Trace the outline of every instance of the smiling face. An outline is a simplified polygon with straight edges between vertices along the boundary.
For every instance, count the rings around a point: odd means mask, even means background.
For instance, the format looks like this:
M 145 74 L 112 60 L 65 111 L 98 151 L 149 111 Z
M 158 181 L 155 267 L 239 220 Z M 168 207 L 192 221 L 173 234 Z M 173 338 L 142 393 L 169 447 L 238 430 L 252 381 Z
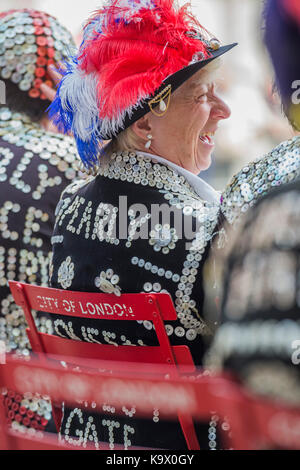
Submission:
M 211 164 L 211 155 L 214 149 L 213 136 L 217 130 L 219 121 L 230 117 L 230 109 L 218 96 L 216 92 L 215 74 L 203 69 L 190 79 L 172 95 L 170 105 L 166 114 L 161 117 L 149 113 L 133 125 L 133 131 L 147 142 L 147 135 L 152 134 L 152 142 L 150 148 L 147 152 L 160 156 L 196 174 L 208 168 Z

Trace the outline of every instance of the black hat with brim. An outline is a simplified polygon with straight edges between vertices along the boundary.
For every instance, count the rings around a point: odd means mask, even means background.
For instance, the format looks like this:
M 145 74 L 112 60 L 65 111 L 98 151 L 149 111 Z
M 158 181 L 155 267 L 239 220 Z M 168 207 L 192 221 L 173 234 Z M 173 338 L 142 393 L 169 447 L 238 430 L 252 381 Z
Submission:
M 169 87 L 172 94 L 177 89 L 196 73 L 214 60 L 221 56 L 235 47 L 238 43 L 233 43 L 233 44 L 222 46 L 218 49 L 214 51 L 210 51 L 212 55 L 207 59 L 196 62 L 188 66 L 183 68 L 166 78 L 158 90 L 153 95 L 146 100 L 144 100 L 138 108 L 134 110 L 131 116 L 127 115 L 124 124 L 118 132 L 118 134 L 125 130 L 142 117 L 149 112 L 159 104 L 159 100 L 150 106 L 150 105 L 154 98 L 160 95 L 165 89 Z M 109 140 L 112 136 L 101 136 L 105 140 Z

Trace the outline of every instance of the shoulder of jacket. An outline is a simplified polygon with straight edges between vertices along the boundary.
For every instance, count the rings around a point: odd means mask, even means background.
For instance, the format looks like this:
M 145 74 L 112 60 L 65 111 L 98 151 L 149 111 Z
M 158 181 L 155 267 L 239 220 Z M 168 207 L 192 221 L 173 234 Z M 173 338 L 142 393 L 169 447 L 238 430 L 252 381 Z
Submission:
M 292 181 L 298 177 L 300 173 L 300 136 L 297 136 L 292 139 L 282 142 L 268 153 L 262 157 L 255 160 L 246 165 L 237 173 L 233 177 L 223 192 L 222 197 L 221 210 L 229 222 L 233 223 L 259 199 L 264 195 L 278 186 Z

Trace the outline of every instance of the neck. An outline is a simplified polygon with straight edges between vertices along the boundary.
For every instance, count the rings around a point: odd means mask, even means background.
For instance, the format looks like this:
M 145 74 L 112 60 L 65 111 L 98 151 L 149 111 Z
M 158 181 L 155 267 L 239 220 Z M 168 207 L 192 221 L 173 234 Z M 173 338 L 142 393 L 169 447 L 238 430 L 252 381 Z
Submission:
M 158 156 L 165 159 L 178 166 L 192 173 L 197 176 L 202 171 L 190 164 L 192 163 L 192 162 L 185 159 L 183 161 L 174 151 L 174 154 L 170 153 L 170 155 L 168 156 L 163 155 L 159 152 L 155 153 L 155 149 L 143 150 L 141 148 L 140 152 L 141 151 L 144 153 L 148 153 L 149 155 Z

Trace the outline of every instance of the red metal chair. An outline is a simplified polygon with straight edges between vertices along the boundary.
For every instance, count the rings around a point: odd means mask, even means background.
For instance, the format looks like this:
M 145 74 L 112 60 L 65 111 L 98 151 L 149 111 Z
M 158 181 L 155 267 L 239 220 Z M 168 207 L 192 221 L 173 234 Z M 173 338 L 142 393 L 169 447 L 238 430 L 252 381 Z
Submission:
M 64 369 L 59 367 L 58 363 L 52 363 L 48 361 L 46 356 L 43 361 L 32 359 L 28 360 L 18 359 L 12 355 L 8 355 L 6 363 L 0 365 L 0 450 L 96 450 L 95 446 L 89 444 L 74 446 L 60 439 L 58 435 L 45 432 L 33 429 L 26 429 L 24 426 L 22 430 L 12 428 L 10 421 L 6 416 L 6 412 L 4 402 L 1 398 L 1 388 L 17 391 L 21 396 L 29 392 L 33 394 L 46 395 L 51 397 L 55 400 L 60 400 L 71 406 L 79 406 L 76 402 L 77 397 L 76 393 L 79 383 L 81 384 L 80 391 L 87 391 L 90 385 L 89 393 L 83 396 L 90 398 L 90 403 L 98 401 L 99 396 L 95 381 L 101 380 L 98 371 L 89 371 L 89 375 L 84 375 L 81 371 L 77 372 Z M 103 450 L 112 450 L 107 442 L 99 442 L 99 447 Z M 123 446 L 114 444 L 114 450 L 124 450 Z M 148 450 L 148 449 L 137 447 L 131 447 L 131 450 Z M 98 406 L 101 410 L 101 403 L 98 402 Z M 98 365 L 103 367 L 103 363 Z
M 75 405 L 77 399 L 96 404 L 96 408 L 101 409 L 102 403 L 108 401 L 117 408 L 121 405 L 130 406 L 132 401 L 136 402 L 138 415 L 146 416 L 153 411 L 153 392 L 155 392 L 157 406 L 162 409 L 164 417 L 176 417 L 180 409 L 197 419 L 205 420 L 209 418 L 212 409 L 222 417 L 227 416 L 232 427 L 232 436 L 227 434 L 228 446 L 238 450 L 248 450 L 277 448 L 300 449 L 300 409 L 295 409 L 254 396 L 244 389 L 229 377 L 223 376 L 213 377 L 205 376 L 193 378 L 183 377 L 166 378 L 165 375 L 171 367 L 158 365 L 149 367 L 148 372 L 141 372 L 139 364 L 130 363 L 124 372 L 120 370 L 124 364 L 97 362 L 97 368 L 104 372 L 87 369 L 82 371 L 70 370 L 59 367 L 58 363 L 47 361 L 42 362 L 32 359 L 28 362 L 23 360 L 8 357 L 6 365 L 0 365 L 0 389 L 4 387 L 15 390 L 19 393 L 29 392 L 49 396 L 55 401 L 64 401 L 68 404 Z M 7 429 L 4 408 L 0 400 L 0 449 L 54 449 L 69 448 L 68 445 L 59 443 L 57 438 L 41 436 L 28 437 Z M 108 449 L 108 447 L 101 443 L 101 449 Z M 112 374 L 106 369 L 112 369 Z
M 164 321 L 177 320 L 177 315 L 171 297 L 167 294 L 125 294 L 120 297 L 112 295 L 66 291 L 35 286 L 13 281 L 10 281 L 9 285 L 16 304 L 22 307 L 29 327 L 27 332 L 33 351 L 38 354 L 45 354 L 49 357 L 54 356 L 76 357 L 76 364 L 86 364 L 86 360 L 105 360 L 122 362 L 124 364 L 133 362 L 138 363 L 145 368 L 145 364 L 164 364 L 173 366 L 169 371 L 170 377 L 177 377 L 181 372 L 190 373 L 195 372 L 195 367 L 189 348 L 185 346 L 171 346 L 165 330 Z M 69 317 L 122 321 L 142 321 L 147 320 L 153 322 L 159 346 L 142 346 L 138 347 L 105 345 L 83 342 L 64 338 L 39 332 L 36 327 L 31 310 L 43 311 L 52 314 L 57 314 Z M 178 417 L 188 448 L 192 450 L 200 449 L 191 415 L 179 413 Z M 53 416 L 59 430 L 62 415 L 60 406 L 53 403 Z
M 252 417 L 252 428 L 250 434 L 246 440 L 247 435 L 244 430 L 244 435 L 241 442 L 237 436 L 237 444 L 240 448 L 246 447 L 246 449 L 279 449 L 300 450 L 300 407 L 293 407 L 285 405 L 282 403 L 256 397 L 251 397 L 248 402 L 249 413 Z

